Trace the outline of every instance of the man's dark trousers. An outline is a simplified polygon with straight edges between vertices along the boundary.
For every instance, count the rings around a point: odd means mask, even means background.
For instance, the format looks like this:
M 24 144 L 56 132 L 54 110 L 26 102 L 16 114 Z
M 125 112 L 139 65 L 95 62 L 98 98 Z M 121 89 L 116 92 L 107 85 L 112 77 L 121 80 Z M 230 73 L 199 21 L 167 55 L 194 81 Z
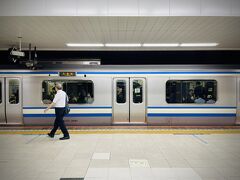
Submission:
M 55 107 L 55 112 L 56 118 L 54 124 L 54 126 L 50 133 L 52 135 L 54 135 L 58 128 L 59 126 L 64 136 L 65 137 L 69 137 L 69 135 L 68 130 L 67 130 L 63 119 L 64 115 L 64 112 L 65 108 L 59 108 Z

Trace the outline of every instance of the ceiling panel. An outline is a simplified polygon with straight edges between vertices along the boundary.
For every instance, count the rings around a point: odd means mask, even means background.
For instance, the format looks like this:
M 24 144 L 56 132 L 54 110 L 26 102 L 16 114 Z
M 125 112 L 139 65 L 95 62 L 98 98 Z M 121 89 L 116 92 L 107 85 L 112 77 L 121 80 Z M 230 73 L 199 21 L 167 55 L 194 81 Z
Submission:
M 240 50 L 240 17 L 0 17 L 0 49 L 6 49 L 14 45 L 18 45 L 18 36 L 22 36 L 23 47 L 28 48 L 28 43 L 32 43 L 32 45 L 44 50 L 84 50 L 88 49 L 93 50 L 144 50 L 160 50 L 165 49 L 169 50 L 204 49 L 214 49 L 218 50 L 229 49 L 236 49 Z M 206 42 L 214 42 L 219 43 L 219 46 L 210 48 L 185 48 L 181 47 L 173 48 L 149 48 L 145 47 L 135 48 L 111 48 L 107 47 L 95 48 L 72 48 L 66 47 L 65 43 L 204 43 Z

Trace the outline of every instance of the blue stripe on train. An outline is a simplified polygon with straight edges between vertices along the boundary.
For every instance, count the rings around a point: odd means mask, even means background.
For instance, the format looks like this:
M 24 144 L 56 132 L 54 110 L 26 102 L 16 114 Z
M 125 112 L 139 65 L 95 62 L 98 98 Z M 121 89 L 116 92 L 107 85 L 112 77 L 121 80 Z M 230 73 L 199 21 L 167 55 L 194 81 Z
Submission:
M 77 74 L 240 74 L 240 72 L 231 72 L 227 71 L 227 72 L 222 71 L 218 71 L 214 72 L 215 71 L 205 72 L 178 72 L 180 71 L 172 72 L 160 72 L 162 71 L 156 72 L 125 72 L 127 71 L 123 72 L 119 71 L 114 72 L 108 71 L 104 71 L 106 72 L 77 72 Z M 58 74 L 58 72 L 51 71 L 47 72 L 10 72 L 6 71 L 4 72 L 0 72 L 0 74 Z
M 0 72 L 0 74 L 58 74 L 58 72 Z
M 111 72 L 107 71 L 109 72 L 77 72 L 77 74 L 240 74 L 240 72 L 223 72 L 219 71 L 213 72 Z
M 112 117 L 112 114 L 110 113 L 95 113 L 93 114 L 69 114 L 64 117 Z M 55 114 L 23 114 L 23 117 L 55 117 Z
M 81 107 L 70 107 L 70 109 L 101 109 L 103 108 L 108 109 L 113 107 L 110 106 L 92 106 L 86 107 L 88 106 L 83 107 L 79 106 Z M 23 107 L 23 109 L 46 109 L 46 107 Z
M 235 109 L 238 107 L 230 106 L 148 106 L 149 109 L 171 109 L 171 108 L 175 109 L 176 107 L 176 109 L 180 108 L 178 109 L 191 108 L 189 109 L 193 108 L 193 109 L 195 108 L 198 109 L 196 108 L 201 109 L 201 108 L 208 109 L 206 108 L 213 109 L 211 108 L 215 109 L 213 108 L 220 109 Z
M 150 117 L 236 117 L 236 114 L 202 114 L 197 113 L 187 114 L 188 113 L 180 114 L 174 113 L 170 114 L 160 113 L 148 113 L 147 116 Z M 97 113 L 93 114 L 69 114 L 65 117 L 112 117 L 112 114 L 110 113 Z M 55 114 L 26 114 L 22 115 L 25 117 L 55 117 Z
M 236 117 L 236 114 L 232 113 L 224 114 L 213 114 L 215 113 L 211 114 L 209 112 L 208 114 L 192 113 L 191 114 L 185 113 L 182 114 L 178 113 L 170 113 L 172 114 L 168 113 L 148 113 L 147 116 L 150 117 Z

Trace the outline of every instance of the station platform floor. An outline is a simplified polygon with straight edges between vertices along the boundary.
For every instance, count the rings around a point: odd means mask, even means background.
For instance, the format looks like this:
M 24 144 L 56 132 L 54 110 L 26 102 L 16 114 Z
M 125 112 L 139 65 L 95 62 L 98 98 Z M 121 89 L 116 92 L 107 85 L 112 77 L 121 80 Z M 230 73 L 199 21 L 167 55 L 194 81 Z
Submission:
M 239 126 L 229 127 L 147 127 L 128 127 L 124 126 L 106 127 L 69 127 L 71 139 L 62 141 L 58 139 L 62 136 L 59 130 L 54 138 L 50 138 L 45 134 L 49 131 L 50 126 L 41 127 L 11 126 L 0 126 L 0 180 L 44 180 L 106 180 L 240 180 L 240 131 Z
M 140 133 L 147 134 L 217 134 L 240 134 L 240 125 L 230 126 L 160 126 L 138 125 L 114 125 L 112 126 L 67 126 L 67 127 L 71 134 L 112 134 L 116 133 L 121 134 L 127 133 L 132 134 L 142 134 Z M 52 126 L 40 126 L 18 125 L 0 125 L 0 134 L 40 134 L 44 135 L 48 133 Z M 61 133 L 57 130 L 57 134 Z

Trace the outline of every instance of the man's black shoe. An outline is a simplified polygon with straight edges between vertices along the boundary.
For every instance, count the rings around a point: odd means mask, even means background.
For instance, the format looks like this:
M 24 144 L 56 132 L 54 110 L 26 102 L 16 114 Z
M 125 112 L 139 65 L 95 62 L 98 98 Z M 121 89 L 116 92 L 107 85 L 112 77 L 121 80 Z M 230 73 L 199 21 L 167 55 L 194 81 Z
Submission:
M 54 135 L 50 133 L 48 133 L 48 136 L 52 138 L 54 137 Z
M 66 140 L 71 138 L 68 136 L 66 136 L 58 139 L 62 140 Z

